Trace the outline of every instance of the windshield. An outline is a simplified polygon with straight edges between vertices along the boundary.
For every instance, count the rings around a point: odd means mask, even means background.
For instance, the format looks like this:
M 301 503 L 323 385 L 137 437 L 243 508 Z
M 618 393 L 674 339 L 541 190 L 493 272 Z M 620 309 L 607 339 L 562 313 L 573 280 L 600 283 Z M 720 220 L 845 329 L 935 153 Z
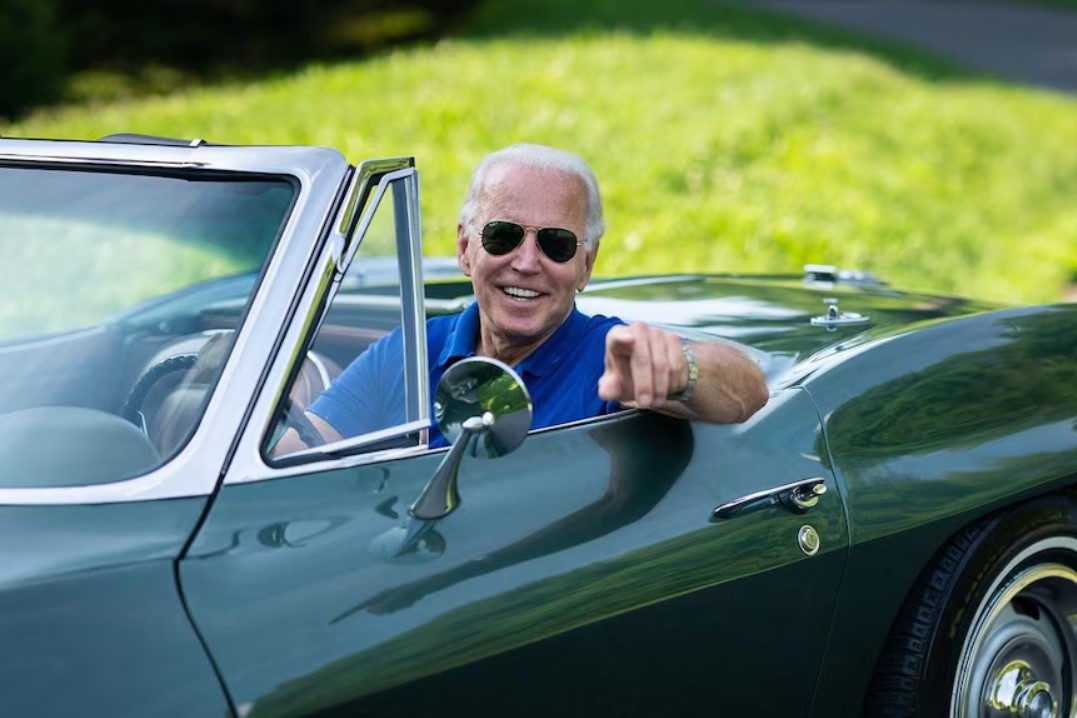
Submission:
M 16 337 L 62 331 L 95 324 L 122 309 L 206 280 L 258 270 L 272 244 L 292 198 L 293 189 L 288 181 L 177 177 L 10 167 L 0 167 L 0 295 L 0 341 Z
M 286 221 L 297 189 L 292 180 L 218 173 L 154 174 L 139 172 L 0 165 L 0 486 L 47 486 L 98 483 L 123 479 L 153 469 L 181 448 L 195 427 L 229 350 L 232 336 L 257 285 L 256 279 Z M 30 450 L 24 441 L 42 427 L 48 430 L 35 436 Z M 62 453 L 73 457 L 66 463 L 55 458 Z

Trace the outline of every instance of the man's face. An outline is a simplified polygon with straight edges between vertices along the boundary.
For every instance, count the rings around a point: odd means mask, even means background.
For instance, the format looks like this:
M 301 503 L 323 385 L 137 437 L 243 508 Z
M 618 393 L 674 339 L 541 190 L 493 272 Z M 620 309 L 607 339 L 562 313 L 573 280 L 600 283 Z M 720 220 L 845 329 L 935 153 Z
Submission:
M 522 346 L 541 343 L 561 325 L 572 309 L 575 293 L 585 287 L 590 277 L 596 252 L 588 252 L 582 244 L 585 224 L 585 190 L 582 182 L 572 174 L 500 163 L 489 169 L 474 228 L 459 227 L 457 248 L 460 268 L 472 281 L 480 309 L 483 341 L 492 340 L 496 346 Z M 494 220 L 510 221 L 528 227 L 523 241 L 517 248 L 501 256 L 489 254 L 482 246 L 481 232 L 486 223 Z M 546 227 L 564 228 L 572 231 L 582 241 L 575 254 L 568 262 L 558 263 L 546 256 L 538 246 L 535 229 Z

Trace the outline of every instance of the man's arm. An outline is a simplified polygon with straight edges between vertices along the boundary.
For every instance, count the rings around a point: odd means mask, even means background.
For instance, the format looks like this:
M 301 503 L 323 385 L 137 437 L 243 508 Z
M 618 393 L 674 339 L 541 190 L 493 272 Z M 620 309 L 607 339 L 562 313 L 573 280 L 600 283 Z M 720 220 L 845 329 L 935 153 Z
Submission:
M 696 387 L 687 401 L 669 400 L 669 396 L 683 392 L 689 385 L 688 363 L 679 336 L 659 328 L 638 322 L 631 325 L 613 327 L 606 336 L 605 372 L 599 381 L 599 396 L 606 401 L 614 400 L 626 405 L 653 410 L 673 416 L 717 423 L 739 423 L 747 420 L 767 402 L 769 394 L 762 371 L 749 357 L 735 348 L 720 342 L 693 342 L 688 345 L 697 365 Z
M 310 448 L 300 437 L 297 429 L 289 427 L 270 451 L 270 455 L 275 458 L 283 456 Z M 321 437 L 321 443 L 331 443 L 345 438 L 331 425 L 319 416 L 308 411 L 303 413 Z

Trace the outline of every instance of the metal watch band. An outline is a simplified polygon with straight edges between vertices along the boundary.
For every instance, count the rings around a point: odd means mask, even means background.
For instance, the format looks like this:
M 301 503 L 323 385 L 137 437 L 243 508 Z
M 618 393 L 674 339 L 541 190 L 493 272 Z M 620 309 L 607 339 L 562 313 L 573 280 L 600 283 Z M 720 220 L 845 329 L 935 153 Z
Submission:
M 689 401 L 694 394 L 697 385 L 698 375 L 698 367 L 693 352 L 686 343 L 682 347 L 682 353 L 686 361 L 688 372 L 688 380 L 686 386 L 682 391 L 668 395 L 667 399 L 674 401 L 685 402 Z

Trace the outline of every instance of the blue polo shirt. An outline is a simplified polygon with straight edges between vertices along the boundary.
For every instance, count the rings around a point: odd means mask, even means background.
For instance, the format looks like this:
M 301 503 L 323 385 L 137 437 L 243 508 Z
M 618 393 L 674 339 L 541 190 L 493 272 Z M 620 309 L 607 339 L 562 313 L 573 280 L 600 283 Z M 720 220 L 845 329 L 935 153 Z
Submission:
M 514 367 L 525 383 L 533 404 L 532 429 L 603 415 L 619 409 L 618 402 L 602 400 L 597 393 L 598 381 L 604 371 L 605 338 L 609 329 L 624 322 L 616 318 L 584 315 L 574 307 L 566 321 L 535 351 Z M 404 423 L 403 337 L 399 327 L 358 356 L 308 409 L 330 423 L 343 437 L 351 437 Z M 456 361 L 474 355 L 479 338 L 480 317 L 477 302 L 458 315 L 436 317 L 426 321 L 430 379 L 431 415 L 434 389 L 445 371 Z M 430 447 L 444 446 L 448 443 L 434 424 L 430 434 Z

